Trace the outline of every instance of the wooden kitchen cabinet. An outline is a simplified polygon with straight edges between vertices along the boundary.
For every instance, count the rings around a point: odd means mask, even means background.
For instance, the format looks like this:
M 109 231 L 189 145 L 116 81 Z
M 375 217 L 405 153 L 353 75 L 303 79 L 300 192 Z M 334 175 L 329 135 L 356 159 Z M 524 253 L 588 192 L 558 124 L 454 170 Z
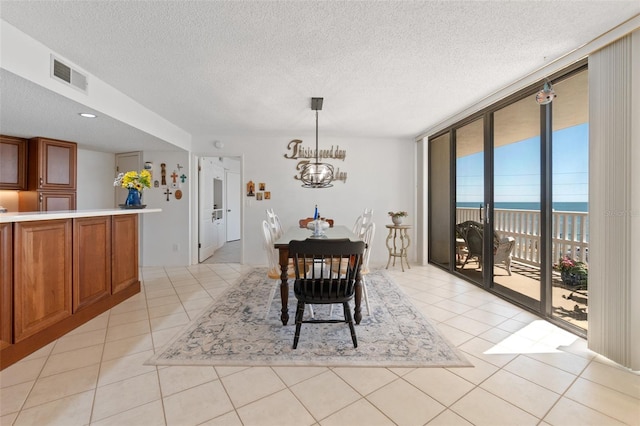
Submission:
M 109 297 L 111 293 L 111 216 L 98 216 L 100 217 L 79 218 L 73 219 L 73 314 L 102 299 Z
M 4 348 L 12 344 L 12 321 L 13 291 L 12 292 L 13 281 L 12 223 L 0 223 L 0 264 L 3 266 L 0 270 L 0 349 Z
M 67 219 L 31 222 L 15 222 L 14 227 L 14 343 L 18 343 L 72 315 L 72 219 Z
M 15 137 L 0 135 L 0 190 L 25 190 L 27 187 L 27 146 L 28 140 Z
M 76 210 L 77 148 L 76 143 L 44 138 L 33 138 L 28 141 L 28 191 L 20 191 L 18 207 L 20 212 L 39 211 Z
M 56 191 L 24 191 L 19 194 L 19 211 L 23 212 L 36 211 L 51 211 L 72 210 L 76 210 L 76 192 Z
M 112 215 L 112 279 L 111 284 L 112 294 L 116 294 L 134 284 L 139 283 L 138 274 L 138 214 Z
M 77 143 L 44 138 L 34 138 L 29 140 L 28 165 L 28 190 L 53 190 L 76 191 L 77 165 Z
M 0 369 L 4 369 L 139 292 L 138 262 L 139 254 L 138 218 L 142 210 L 131 213 L 121 210 L 101 211 L 74 211 L 54 214 L 40 213 L 33 214 L 9 213 L 0 215 Z M 148 209 L 144 212 L 156 212 L 161 210 Z

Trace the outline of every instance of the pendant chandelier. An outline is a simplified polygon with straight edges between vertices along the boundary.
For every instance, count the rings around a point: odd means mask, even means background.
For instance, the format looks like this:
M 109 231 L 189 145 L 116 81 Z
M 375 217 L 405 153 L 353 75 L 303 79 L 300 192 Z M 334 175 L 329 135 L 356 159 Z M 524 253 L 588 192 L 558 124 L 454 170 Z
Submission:
M 318 111 L 322 109 L 323 98 L 311 98 L 311 109 L 316 111 L 316 137 L 315 158 L 315 162 L 309 162 L 302 167 L 300 174 L 300 178 L 303 183 L 302 187 L 307 188 L 325 188 L 332 187 L 334 172 L 333 166 L 329 164 L 319 162 L 318 133 Z

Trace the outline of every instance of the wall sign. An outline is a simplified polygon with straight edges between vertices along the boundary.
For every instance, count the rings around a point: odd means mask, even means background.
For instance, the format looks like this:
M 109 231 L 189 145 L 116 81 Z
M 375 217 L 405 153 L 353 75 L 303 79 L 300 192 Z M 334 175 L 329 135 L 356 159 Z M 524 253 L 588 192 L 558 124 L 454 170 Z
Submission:
M 296 169 L 299 173 L 303 166 L 311 162 L 315 161 L 316 155 L 315 149 L 302 146 L 302 140 L 294 139 L 289 142 L 287 146 L 289 153 L 284 154 L 284 158 L 298 161 Z M 319 161 L 324 162 L 328 159 L 342 160 L 343 162 L 346 157 L 346 150 L 341 150 L 338 146 L 334 147 L 333 144 L 330 149 L 319 149 L 318 156 Z M 347 177 L 347 173 L 334 166 L 334 176 L 333 181 L 341 181 L 346 184 Z M 293 179 L 301 180 L 300 173 L 296 174 Z

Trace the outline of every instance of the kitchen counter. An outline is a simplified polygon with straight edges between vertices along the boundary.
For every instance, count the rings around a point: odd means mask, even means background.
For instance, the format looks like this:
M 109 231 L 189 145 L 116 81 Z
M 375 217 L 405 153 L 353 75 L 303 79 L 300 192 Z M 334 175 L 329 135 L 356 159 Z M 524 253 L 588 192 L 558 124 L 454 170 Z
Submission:
M 0 215 L 0 370 L 5 368 L 134 295 L 140 292 L 138 237 L 140 214 L 161 212 L 161 209 L 98 209 L 65 211 L 6 213 Z
M 87 217 L 110 216 L 128 214 L 141 214 L 161 212 L 163 209 L 153 208 L 147 208 L 143 209 L 104 209 L 82 210 L 51 211 L 49 212 L 14 212 L 0 213 L 0 223 L 7 223 L 31 221 L 51 220 L 56 219 L 79 218 Z

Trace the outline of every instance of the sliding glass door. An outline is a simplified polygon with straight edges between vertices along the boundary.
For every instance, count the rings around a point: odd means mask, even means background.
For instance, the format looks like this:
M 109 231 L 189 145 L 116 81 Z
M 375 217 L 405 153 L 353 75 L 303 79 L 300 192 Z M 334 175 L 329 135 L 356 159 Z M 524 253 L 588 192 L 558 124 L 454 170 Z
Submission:
M 437 264 L 448 269 L 451 265 L 451 239 L 450 235 L 451 223 L 451 180 L 450 176 L 451 172 L 450 157 L 451 145 L 449 133 L 446 133 L 430 141 L 429 146 L 429 189 L 428 194 L 429 216 L 429 238 L 428 242 L 429 262 Z
M 589 220 L 587 199 L 588 167 L 588 117 L 587 68 L 581 63 L 552 81 L 557 97 L 551 104 L 539 105 L 534 98 L 542 84 L 531 87 L 452 126 L 429 140 L 429 261 L 442 267 L 486 289 L 544 316 L 564 323 L 567 327 L 578 331 L 587 329 Z
M 493 114 L 493 140 L 492 165 L 493 187 L 490 217 L 493 230 L 491 247 L 493 255 L 493 264 L 489 266 L 493 274 L 492 284 L 496 292 L 539 311 L 541 295 L 541 265 L 543 260 L 541 254 L 541 175 L 544 171 L 541 163 L 540 106 L 529 96 L 497 110 Z
M 589 251 L 588 176 L 589 127 L 588 118 L 588 73 L 585 69 L 553 85 L 557 95 L 553 103 L 552 149 L 553 163 L 552 181 L 553 195 L 553 210 L 551 231 L 552 245 L 552 262 L 557 266 L 553 272 L 550 298 L 552 317 L 569 323 L 581 329 L 588 329 L 588 273 Z M 573 270 L 564 273 L 560 270 L 563 264 Z
M 485 170 L 484 129 L 483 118 L 481 117 L 455 130 L 455 149 L 456 155 L 455 168 L 456 172 L 455 195 L 456 199 L 455 226 L 455 252 L 457 271 L 472 281 L 480 285 L 484 285 L 482 263 L 483 259 L 484 239 L 482 229 L 486 216 L 484 212 L 485 198 Z

